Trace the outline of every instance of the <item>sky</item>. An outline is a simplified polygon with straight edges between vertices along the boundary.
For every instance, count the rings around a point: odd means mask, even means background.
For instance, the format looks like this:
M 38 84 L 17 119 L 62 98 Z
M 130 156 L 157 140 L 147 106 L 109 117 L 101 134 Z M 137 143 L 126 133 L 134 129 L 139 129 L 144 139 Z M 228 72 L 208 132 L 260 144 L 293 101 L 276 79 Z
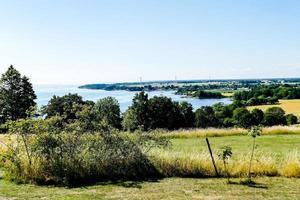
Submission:
M 172 80 L 176 77 L 181 80 L 194 79 L 227 79 L 291 77 L 300 77 L 300 0 L 161 0 L 8 0 L 0 0 L 0 73 L 2 73 L 12 64 L 23 74 L 29 77 L 34 84 L 77 84 L 111 82 L 139 81 L 141 76 L 143 81 L 152 80 Z

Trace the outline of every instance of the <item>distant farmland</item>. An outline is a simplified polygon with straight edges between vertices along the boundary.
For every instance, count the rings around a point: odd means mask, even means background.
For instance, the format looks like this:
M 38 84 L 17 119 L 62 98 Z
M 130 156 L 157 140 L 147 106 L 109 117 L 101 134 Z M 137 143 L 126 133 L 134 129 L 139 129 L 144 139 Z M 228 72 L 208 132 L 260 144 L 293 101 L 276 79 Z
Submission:
M 298 99 L 295 99 L 291 100 L 279 100 L 279 104 L 273 105 L 269 105 L 251 106 L 247 107 L 251 110 L 255 109 L 253 108 L 258 108 L 264 111 L 271 107 L 277 106 L 282 108 L 288 114 L 293 114 L 297 116 L 298 117 L 300 117 L 300 100 Z

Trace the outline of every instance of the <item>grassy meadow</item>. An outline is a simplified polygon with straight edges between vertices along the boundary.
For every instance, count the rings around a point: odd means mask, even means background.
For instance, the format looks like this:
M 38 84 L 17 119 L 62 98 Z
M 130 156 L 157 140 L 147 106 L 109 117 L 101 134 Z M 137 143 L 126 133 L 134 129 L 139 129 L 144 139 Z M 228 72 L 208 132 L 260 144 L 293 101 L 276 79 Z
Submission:
M 287 114 L 293 114 L 297 116 L 299 119 L 300 115 L 300 100 L 298 99 L 295 99 L 291 100 L 279 100 L 279 104 L 273 105 L 269 105 L 251 106 L 247 107 L 251 110 L 255 109 L 253 108 L 258 108 L 264 111 L 271 107 L 278 106 L 282 108 Z
M 164 131 L 160 132 L 171 139 L 171 144 L 167 149 L 152 149 L 149 153 L 151 161 L 156 167 L 166 178 L 158 180 L 144 181 L 135 181 L 101 182 L 97 184 L 73 188 L 42 186 L 37 186 L 28 184 L 20 185 L 0 179 L 0 199 L 113 199 L 240 199 L 241 196 L 245 199 L 297 199 L 300 195 L 298 188 L 300 187 L 300 128 L 296 126 L 292 127 L 279 127 L 265 128 L 262 136 L 257 137 L 253 163 L 252 174 L 257 185 L 247 186 L 238 183 L 247 176 L 252 138 L 246 135 L 247 131 L 240 129 L 202 129 L 171 131 Z M 228 167 L 232 180 L 236 184 L 227 184 L 224 178 L 215 178 L 215 173 L 213 169 L 205 141 L 205 137 L 209 137 L 210 142 L 220 175 L 224 177 L 225 173 L 222 161 L 218 159 L 218 154 L 222 146 L 231 146 L 233 154 L 228 163 Z M 5 142 L 8 138 L 4 135 L 0 135 L 1 142 Z
M 153 162 L 163 175 L 171 177 L 215 177 L 216 175 L 211 162 L 204 136 L 197 138 L 172 138 L 172 145 L 169 149 L 153 151 L 152 154 L 154 162 Z M 261 136 L 256 139 L 256 147 L 254 155 L 254 163 L 251 172 L 254 176 L 272 176 L 295 177 L 300 177 L 300 148 L 299 144 L 300 140 L 300 135 L 297 134 L 293 135 L 265 135 Z M 233 154 L 228 164 L 231 177 L 246 177 L 249 164 L 252 141 L 251 136 L 233 135 L 235 136 L 217 137 L 210 137 L 209 139 L 219 172 L 223 177 L 226 175 L 222 161 L 218 159 L 218 154 L 220 153 L 223 146 L 231 146 Z

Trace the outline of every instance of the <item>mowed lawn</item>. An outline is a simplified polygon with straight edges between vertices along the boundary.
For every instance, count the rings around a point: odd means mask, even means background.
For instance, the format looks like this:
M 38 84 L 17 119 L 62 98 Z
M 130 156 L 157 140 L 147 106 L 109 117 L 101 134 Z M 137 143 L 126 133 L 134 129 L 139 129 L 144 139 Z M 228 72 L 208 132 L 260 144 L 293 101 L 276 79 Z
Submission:
M 258 108 L 264 111 L 271 107 L 277 106 L 282 108 L 283 109 L 284 109 L 287 114 L 293 114 L 299 117 L 300 117 L 300 99 L 297 99 L 293 100 L 279 100 L 279 104 L 274 105 L 270 105 L 252 106 L 247 107 L 251 110 L 255 109 L 253 108 Z
M 263 178 L 256 178 L 257 185 L 253 187 L 237 184 L 226 184 L 224 179 L 206 179 L 184 178 L 168 178 L 150 182 L 124 182 L 112 183 L 106 182 L 95 185 L 76 188 L 53 187 L 28 185 L 19 185 L 1 180 L 0 181 L 0 199 L 29 200 L 41 199 L 70 200 L 79 200 L 108 199 L 125 199 L 129 200 L 142 199 L 157 200 L 166 199 L 170 200 L 189 199 L 205 199 L 210 200 L 227 199 L 236 200 L 241 199 L 250 200 L 254 199 L 258 200 L 269 199 L 299 199 L 300 195 L 300 179 L 276 178 L 265 177 Z M 239 179 L 231 179 L 237 183 L 241 180 Z

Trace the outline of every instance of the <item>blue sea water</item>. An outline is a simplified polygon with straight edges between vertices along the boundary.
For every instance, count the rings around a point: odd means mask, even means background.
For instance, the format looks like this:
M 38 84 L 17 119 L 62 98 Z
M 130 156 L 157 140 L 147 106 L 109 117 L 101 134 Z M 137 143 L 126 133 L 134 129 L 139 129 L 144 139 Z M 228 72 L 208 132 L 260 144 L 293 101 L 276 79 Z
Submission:
M 121 111 L 123 112 L 132 104 L 132 99 L 136 92 L 124 91 L 119 90 L 117 91 L 94 90 L 84 89 L 79 89 L 78 86 L 70 85 L 34 85 L 34 89 L 36 93 L 37 97 L 36 103 L 37 101 L 38 106 L 46 105 L 53 95 L 60 96 L 70 93 L 76 93 L 82 96 L 85 100 L 89 100 L 96 101 L 101 98 L 109 96 L 114 97 L 119 101 Z M 230 98 L 216 99 L 202 99 L 190 98 L 179 95 L 174 95 L 175 91 L 155 91 L 151 92 L 147 92 L 149 97 L 158 96 L 166 96 L 171 98 L 175 101 L 186 101 L 192 104 L 194 109 L 200 108 L 202 106 L 207 106 L 212 105 L 216 103 L 221 102 L 225 104 L 230 104 L 231 102 Z

